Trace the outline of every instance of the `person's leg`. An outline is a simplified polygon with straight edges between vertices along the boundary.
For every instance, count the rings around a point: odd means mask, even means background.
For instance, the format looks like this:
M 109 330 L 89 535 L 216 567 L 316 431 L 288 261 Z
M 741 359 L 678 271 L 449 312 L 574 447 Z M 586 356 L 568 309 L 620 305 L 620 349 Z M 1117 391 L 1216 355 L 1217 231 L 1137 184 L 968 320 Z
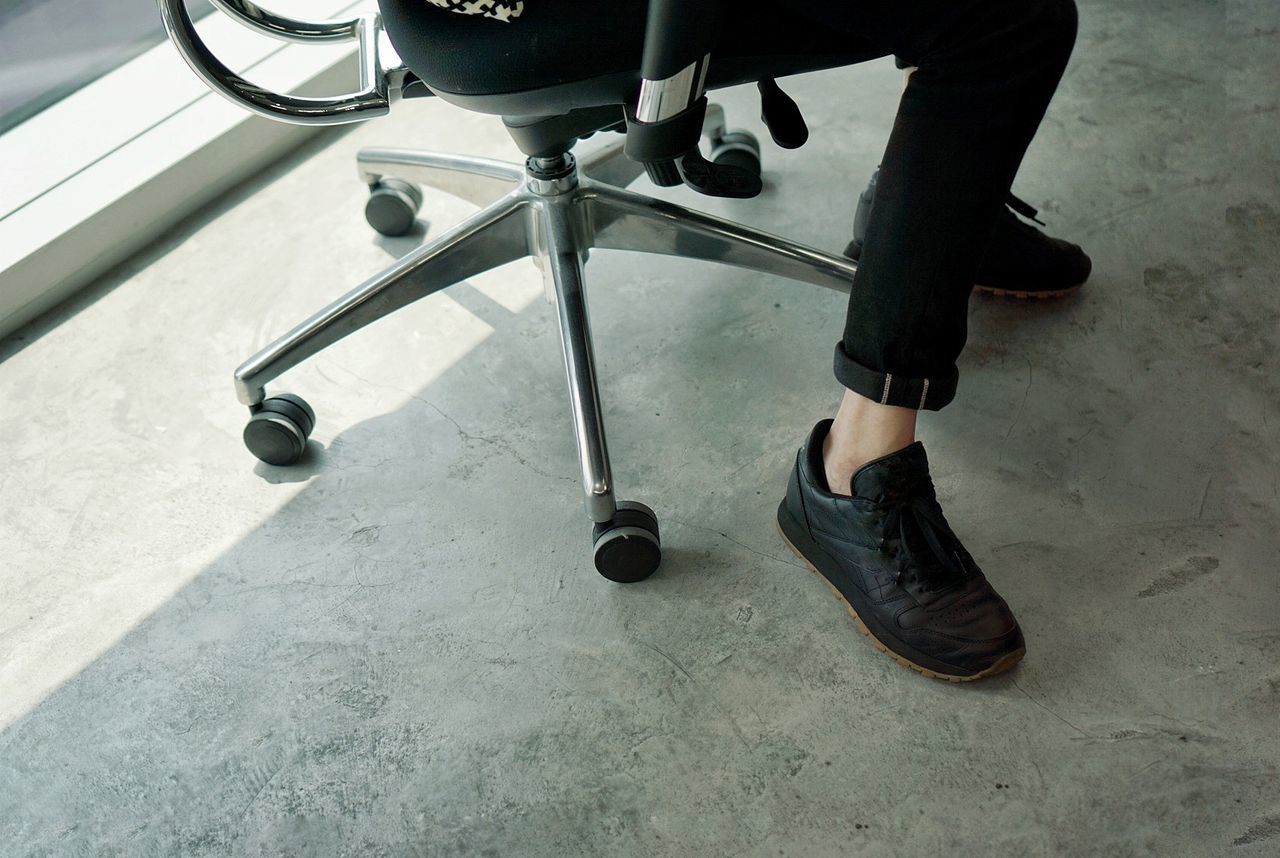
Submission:
M 906 89 L 883 162 L 876 204 L 867 227 L 867 243 L 853 284 L 844 336 L 836 348 L 835 375 L 847 390 L 835 420 L 820 421 L 798 453 L 785 498 L 778 508 L 778 524 L 788 545 L 835 588 L 865 632 L 901 663 L 936 678 L 965 681 L 1000 673 L 1020 661 L 1026 646 L 1016 619 L 947 523 L 934 492 L 924 448 L 914 440 L 917 411 L 943 408 L 956 395 L 957 359 L 966 339 L 966 309 L 977 265 L 1018 166 L 1057 85 L 1074 42 L 1076 20 L 1073 0 L 869 0 L 864 4 L 817 5 L 843 26 L 887 25 L 883 33 L 895 52 L 918 67 Z
M 903 35 L 897 52 L 918 68 L 911 76 L 884 157 L 875 206 L 867 226 L 867 241 L 849 302 L 845 333 L 836 350 L 835 372 L 844 387 L 871 403 L 844 400 L 828 450 L 836 466 L 830 470 L 833 490 L 844 491 L 853 468 L 891 450 L 886 444 L 912 438 L 913 419 L 904 409 L 940 409 L 954 398 L 958 373 L 954 364 L 967 338 L 967 305 L 977 267 L 1013 178 L 1059 80 L 1074 41 L 1075 12 L 1072 0 L 993 0 L 989 2 L 951 4 L 942 17 Z
M 1035 226 L 1047 227 L 1034 207 L 1010 193 L 998 213 L 986 251 L 981 257 L 975 278 L 974 293 L 986 296 L 1025 301 L 1060 299 L 1076 293 L 1088 279 L 1092 269 L 1092 260 L 1081 247 L 1071 242 L 1051 236 Z M 852 236 L 843 254 L 854 260 L 860 259 L 866 238 L 866 227 L 873 210 L 879 176 L 878 166 L 858 199 Z M 897 57 L 897 65 L 904 70 L 904 88 L 915 68 Z
M 989 297 L 1021 301 L 1057 300 L 1073 295 L 1085 284 L 1091 274 L 1092 260 L 1079 245 L 1050 235 L 1036 226 L 1047 227 L 1036 209 L 1011 193 L 999 213 L 989 242 L 975 275 L 974 293 Z M 856 261 L 860 259 L 866 236 L 866 224 L 873 209 L 879 174 L 878 168 L 872 175 L 865 190 L 859 195 L 852 236 L 843 254 Z

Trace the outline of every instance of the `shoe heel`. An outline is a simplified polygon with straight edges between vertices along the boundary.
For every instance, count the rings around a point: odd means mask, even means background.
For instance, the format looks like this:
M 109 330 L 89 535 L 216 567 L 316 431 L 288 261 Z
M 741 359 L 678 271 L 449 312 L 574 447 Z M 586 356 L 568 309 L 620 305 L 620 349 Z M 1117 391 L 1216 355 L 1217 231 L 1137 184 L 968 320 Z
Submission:
M 818 569 L 812 560 L 806 554 L 805 549 L 812 551 L 818 551 L 817 547 L 813 545 L 801 524 L 797 522 L 788 509 L 784 500 L 779 506 L 777 514 L 777 524 L 780 535 L 784 543 L 812 572 L 819 573 Z

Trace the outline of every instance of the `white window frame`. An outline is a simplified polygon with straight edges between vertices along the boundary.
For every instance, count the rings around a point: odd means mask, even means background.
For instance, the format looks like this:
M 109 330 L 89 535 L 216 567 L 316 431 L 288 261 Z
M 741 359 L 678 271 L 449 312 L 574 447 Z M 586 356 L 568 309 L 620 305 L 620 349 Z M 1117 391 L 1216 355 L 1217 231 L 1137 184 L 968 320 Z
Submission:
M 258 118 L 205 88 L 167 40 L 0 136 L 0 337 L 7 336 L 140 250 L 189 215 L 323 130 Z M 355 75 L 354 44 L 314 46 L 280 43 L 253 33 L 222 14 L 212 14 L 197 23 L 202 37 L 228 67 L 273 90 L 308 94 L 347 91 Z M 281 13 L 304 11 L 309 18 L 346 17 L 350 11 L 370 5 L 366 0 L 275 0 Z

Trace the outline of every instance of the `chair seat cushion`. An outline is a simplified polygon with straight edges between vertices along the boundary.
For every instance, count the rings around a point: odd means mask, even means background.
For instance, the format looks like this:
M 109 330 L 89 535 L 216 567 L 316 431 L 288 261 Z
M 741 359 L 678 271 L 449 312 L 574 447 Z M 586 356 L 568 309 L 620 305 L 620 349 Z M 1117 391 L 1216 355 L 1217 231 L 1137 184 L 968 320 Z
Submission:
M 435 93 L 470 108 L 495 113 L 542 113 L 621 102 L 634 93 L 643 46 L 647 0 L 540 0 L 525 3 L 521 16 L 507 21 L 453 13 L 424 0 L 379 0 L 389 37 L 408 67 Z M 779 10 L 783 6 L 763 0 L 739 0 L 711 64 L 708 88 L 758 79 L 849 64 L 882 55 L 869 46 Z
M 501 21 L 509 21 L 522 14 L 524 5 L 523 0 L 427 0 L 432 4 L 456 13 L 472 15 L 479 15 Z

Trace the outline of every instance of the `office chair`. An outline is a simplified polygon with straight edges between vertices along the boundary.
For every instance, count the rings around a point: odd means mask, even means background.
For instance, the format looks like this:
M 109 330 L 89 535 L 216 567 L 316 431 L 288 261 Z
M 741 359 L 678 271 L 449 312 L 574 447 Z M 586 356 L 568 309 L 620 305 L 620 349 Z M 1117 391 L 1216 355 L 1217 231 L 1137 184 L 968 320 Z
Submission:
M 714 261 L 848 292 L 856 266 L 851 260 L 624 189 L 644 172 L 659 186 L 687 185 L 704 194 L 746 198 L 760 193 L 760 148 L 752 134 L 727 129 L 723 111 L 705 99 L 708 90 L 753 82 L 760 89 L 763 121 L 780 147 L 799 147 L 809 135 L 798 108 L 775 83 L 777 77 L 862 62 L 879 54 L 842 36 L 814 31 L 777 10 L 782 6 L 717 0 L 527 0 L 521 17 L 506 23 L 448 12 L 423 0 L 380 0 L 380 11 L 333 21 L 306 21 L 273 14 L 248 0 L 211 0 L 217 7 L 254 31 L 303 44 L 355 40 L 359 45 L 360 90 L 331 98 L 305 98 L 267 91 L 232 72 L 202 43 L 182 0 L 158 0 L 168 35 L 188 64 L 214 90 L 258 114 L 288 122 L 323 125 L 357 122 L 387 113 L 395 100 L 435 95 L 464 109 L 498 115 L 527 159 L 522 166 L 477 157 L 371 147 L 358 152 L 359 174 L 371 189 L 365 215 L 373 229 L 390 236 L 411 231 L 426 186 L 473 202 L 480 210 L 441 236 L 426 242 L 298 325 L 235 370 L 235 392 L 251 414 L 243 436 L 249 450 L 263 462 L 287 466 L 300 458 L 317 418 L 303 398 L 287 393 L 266 394 L 265 385 L 312 355 L 393 311 L 487 270 L 529 256 L 543 273 L 548 302 L 556 307 L 595 566 L 609 580 L 634 583 L 653 574 L 662 559 L 657 516 L 645 505 L 616 498 L 605 435 L 586 298 L 584 265 L 592 248 L 664 254 Z M 624 137 L 578 161 L 571 152 L 577 141 L 600 132 L 621 132 Z M 698 144 L 708 141 L 709 160 Z

